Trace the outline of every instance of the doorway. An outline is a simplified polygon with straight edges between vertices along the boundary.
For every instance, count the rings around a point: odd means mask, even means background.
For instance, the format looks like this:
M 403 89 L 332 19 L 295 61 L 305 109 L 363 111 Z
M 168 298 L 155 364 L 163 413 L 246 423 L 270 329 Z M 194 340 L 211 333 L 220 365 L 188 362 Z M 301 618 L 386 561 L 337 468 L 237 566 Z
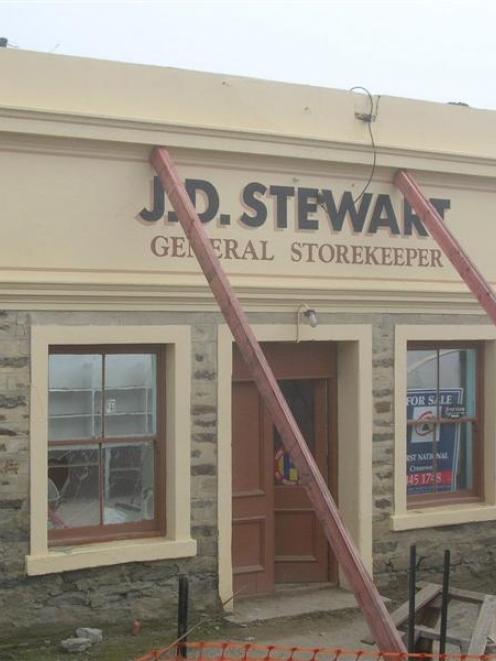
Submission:
M 335 582 L 337 578 L 336 564 L 304 488 L 299 483 L 298 471 L 283 448 L 278 433 L 262 403 L 257 390 L 236 347 L 234 347 L 232 397 L 233 511 L 232 548 L 234 592 L 244 595 L 272 592 L 277 584 L 288 583 Z M 335 497 L 337 493 L 336 384 L 336 345 L 329 342 L 273 343 L 262 344 L 264 352 L 322 474 Z

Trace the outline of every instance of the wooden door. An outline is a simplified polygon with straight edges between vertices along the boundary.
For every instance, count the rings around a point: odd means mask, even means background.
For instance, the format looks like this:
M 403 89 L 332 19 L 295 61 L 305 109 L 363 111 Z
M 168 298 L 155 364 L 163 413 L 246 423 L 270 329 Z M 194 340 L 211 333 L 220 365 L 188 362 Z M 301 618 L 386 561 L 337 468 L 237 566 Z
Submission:
M 272 482 L 272 427 L 270 421 L 264 411 L 257 389 L 252 382 L 233 383 L 232 404 L 233 427 L 233 512 L 232 545 L 234 592 L 244 595 L 269 592 L 273 589 L 274 579 L 274 492 Z
M 274 484 L 275 569 L 275 583 L 322 582 L 329 580 L 329 557 L 327 540 L 318 521 L 305 489 L 299 482 L 298 472 L 283 448 L 277 431 L 273 426 L 274 464 L 273 476 Z M 322 379 L 294 379 L 280 382 L 281 389 L 323 476 L 327 481 L 328 473 L 328 410 L 327 381 Z
M 234 590 L 242 595 L 272 592 L 275 583 L 322 582 L 335 579 L 335 563 L 305 490 L 299 483 L 297 472 L 282 448 L 278 435 L 238 352 L 234 349 L 233 364 L 232 417 L 233 481 L 233 533 L 232 547 Z M 336 445 L 333 438 L 335 365 L 335 350 L 330 343 L 272 343 L 264 346 L 264 351 L 322 473 L 326 480 L 334 475 Z M 329 482 L 333 491 L 334 479 Z

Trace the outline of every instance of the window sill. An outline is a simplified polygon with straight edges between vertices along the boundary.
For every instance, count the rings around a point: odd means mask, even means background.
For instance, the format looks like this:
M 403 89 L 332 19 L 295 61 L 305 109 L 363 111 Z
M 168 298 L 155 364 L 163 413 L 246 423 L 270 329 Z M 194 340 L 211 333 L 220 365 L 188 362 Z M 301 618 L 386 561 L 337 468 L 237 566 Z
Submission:
M 466 523 L 496 520 L 496 506 L 492 505 L 467 503 L 454 505 L 450 507 L 446 505 L 439 507 L 419 508 L 410 510 L 406 513 L 393 515 L 391 518 L 391 530 L 397 531 L 436 527 Z
M 28 575 L 41 575 L 94 567 L 106 566 L 131 562 L 143 562 L 190 557 L 195 556 L 197 551 L 196 541 L 190 538 L 182 540 L 171 540 L 152 538 L 147 539 L 115 541 L 74 546 L 58 547 L 45 553 L 26 556 L 26 570 Z

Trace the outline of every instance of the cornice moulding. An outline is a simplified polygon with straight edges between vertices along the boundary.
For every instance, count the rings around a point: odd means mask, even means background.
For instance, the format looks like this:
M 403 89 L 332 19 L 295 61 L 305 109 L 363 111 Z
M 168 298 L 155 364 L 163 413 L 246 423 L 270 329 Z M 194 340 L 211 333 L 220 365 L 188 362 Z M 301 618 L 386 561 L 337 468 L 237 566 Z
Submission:
M 221 312 L 207 287 L 141 287 L 93 285 L 58 285 L 45 283 L 32 286 L 13 284 L 0 286 L 0 307 L 5 309 L 30 310 L 93 310 L 98 311 L 113 310 L 207 312 Z M 318 307 L 320 313 L 347 312 L 355 314 L 392 312 L 410 314 L 470 314 L 484 316 L 484 312 L 470 294 L 461 292 L 395 291 L 388 292 L 377 290 L 360 291 L 348 289 L 320 290 L 302 288 L 297 291 L 291 289 L 243 288 L 239 287 L 236 292 L 248 312 L 283 313 L 294 312 L 299 304 L 304 301 Z
M 140 121 L 107 117 L 55 112 L 45 112 L 2 106 L 0 110 L 0 134 L 5 134 L 7 144 L 12 143 L 7 134 L 73 139 L 88 141 L 112 143 L 125 143 L 145 147 L 163 143 L 169 147 L 268 156 L 369 165 L 371 150 L 369 142 L 338 142 L 287 134 L 279 134 L 271 131 L 223 130 L 214 127 L 183 124 L 169 124 L 156 121 Z M 408 167 L 420 170 L 488 177 L 496 177 L 496 156 L 491 158 L 457 152 L 429 151 L 418 151 L 392 145 L 382 145 L 378 142 L 379 166 L 390 168 Z M 92 153 L 92 149 L 83 148 L 85 152 Z

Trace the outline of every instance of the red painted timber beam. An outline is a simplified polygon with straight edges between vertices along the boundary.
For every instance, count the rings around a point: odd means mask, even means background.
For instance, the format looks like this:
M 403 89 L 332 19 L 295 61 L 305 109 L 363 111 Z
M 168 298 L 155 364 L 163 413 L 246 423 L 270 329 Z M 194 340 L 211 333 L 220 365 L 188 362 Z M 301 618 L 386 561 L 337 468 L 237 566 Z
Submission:
M 394 184 L 402 193 L 413 209 L 461 277 L 496 326 L 496 297 L 492 288 L 453 235 L 435 208 L 425 196 L 411 174 L 405 171 L 398 171 L 394 178 Z
M 265 405 L 280 435 L 286 450 L 299 471 L 300 479 L 306 488 L 329 543 L 354 594 L 380 650 L 384 652 L 406 652 L 403 642 L 339 514 L 338 509 L 290 410 L 237 298 L 211 245 L 206 232 L 192 204 L 172 159 L 166 149 L 157 146 L 152 152 L 151 161 L 171 202 L 198 261 L 237 344 Z

